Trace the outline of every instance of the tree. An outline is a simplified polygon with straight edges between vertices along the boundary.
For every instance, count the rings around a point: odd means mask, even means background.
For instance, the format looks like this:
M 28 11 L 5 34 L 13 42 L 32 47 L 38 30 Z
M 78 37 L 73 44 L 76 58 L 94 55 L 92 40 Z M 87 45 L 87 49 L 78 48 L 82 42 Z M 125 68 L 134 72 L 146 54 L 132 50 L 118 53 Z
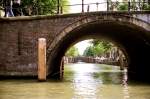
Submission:
M 86 48 L 83 54 L 85 56 L 94 56 L 95 55 L 94 51 L 93 46 L 90 46 Z
M 93 56 L 95 56 L 102 55 L 105 51 L 105 46 L 104 48 L 103 43 L 99 43 L 99 44 L 93 46 L 94 52 L 95 55 Z
M 85 51 L 84 52 L 84 56 L 98 56 L 103 54 L 109 51 L 112 47 L 112 43 L 108 42 L 109 41 L 98 40 L 94 40 L 92 41 L 91 42 L 91 46 L 87 47 Z
M 129 10 L 134 10 L 132 11 L 139 10 L 150 10 L 150 7 L 149 0 L 147 0 L 147 3 L 145 0 L 141 0 L 135 1 L 137 0 L 132 0 L 129 2 L 127 2 L 124 0 L 125 2 L 118 5 L 117 10 L 121 11 L 126 10 L 126 11 Z
M 150 8 L 150 0 L 148 0 L 148 2 L 147 3 L 143 3 L 143 10 L 148 10 L 149 12 Z M 145 2 L 145 0 L 142 1 Z
M 57 13 L 58 4 L 58 0 L 22 0 L 22 8 L 24 8 L 23 11 L 26 15 L 42 15 L 53 14 Z M 68 7 L 63 5 L 67 5 L 69 3 L 68 0 L 60 0 L 59 6 L 64 8 L 63 11 L 67 11 L 68 9 Z
M 79 56 L 79 52 L 77 48 L 74 46 L 73 46 L 66 52 L 65 56 L 73 56 L 71 57 Z
M 128 3 L 124 3 L 119 5 L 118 6 L 117 10 L 122 11 L 127 11 L 128 9 Z
M 104 50 L 104 52 L 106 52 L 112 48 L 113 44 L 108 41 L 104 40 L 102 40 L 96 39 L 90 42 L 93 44 L 96 48 L 96 46 L 99 47 L 103 48 Z

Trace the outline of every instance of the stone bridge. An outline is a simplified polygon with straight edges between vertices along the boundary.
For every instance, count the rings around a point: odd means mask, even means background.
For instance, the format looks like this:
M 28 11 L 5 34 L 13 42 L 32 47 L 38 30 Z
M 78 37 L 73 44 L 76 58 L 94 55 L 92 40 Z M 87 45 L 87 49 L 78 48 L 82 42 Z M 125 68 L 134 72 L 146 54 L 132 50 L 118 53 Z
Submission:
M 48 16 L 37 16 L 4 18 L 0 18 L 0 75 L 13 76 L 37 76 L 37 61 L 38 57 L 37 52 L 38 38 L 46 38 L 47 42 L 47 76 L 54 77 L 59 77 L 62 71 L 60 70 L 61 66 L 61 62 L 62 58 L 69 47 L 82 40 L 95 38 L 101 39 L 105 39 L 110 41 L 114 43 L 119 47 L 120 47 L 125 54 L 128 60 L 129 65 L 128 68 L 128 73 L 130 78 L 146 79 L 150 80 L 148 76 L 150 75 L 150 32 L 150 16 L 149 12 L 93 12 L 85 13 L 71 14 Z

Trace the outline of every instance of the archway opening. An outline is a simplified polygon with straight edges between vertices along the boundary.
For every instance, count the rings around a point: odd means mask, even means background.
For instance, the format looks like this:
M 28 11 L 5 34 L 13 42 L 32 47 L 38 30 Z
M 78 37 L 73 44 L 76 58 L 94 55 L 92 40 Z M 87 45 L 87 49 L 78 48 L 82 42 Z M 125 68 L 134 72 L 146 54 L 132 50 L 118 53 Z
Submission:
M 109 40 L 95 39 L 91 39 L 89 40 L 85 40 L 78 43 L 77 43 L 69 48 L 62 59 L 62 63 L 64 64 L 62 68 L 62 75 L 64 80 L 70 80 L 74 79 L 75 80 L 77 79 L 84 80 L 80 78 L 85 78 L 90 79 L 94 77 L 95 79 L 99 80 L 104 83 L 120 83 L 124 80 L 123 76 L 126 76 L 126 82 L 127 80 L 127 70 L 129 59 L 127 54 L 123 48 L 121 48 L 112 42 L 108 41 Z M 113 75 L 113 77 L 110 77 L 110 75 Z M 88 77 L 91 76 L 90 78 Z M 89 76 L 86 76 L 87 75 Z M 98 79 L 99 78 L 101 79 Z
M 118 46 L 124 53 L 128 60 L 128 73 L 130 76 L 130 78 L 146 79 L 148 78 L 142 75 L 148 75 L 149 73 L 147 64 L 149 64 L 147 57 L 150 55 L 150 51 L 149 53 L 150 47 L 148 41 L 149 41 L 146 35 L 147 35 L 147 31 L 142 28 L 130 23 L 130 24 L 125 22 L 113 21 L 107 20 L 109 21 L 96 21 L 84 24 L 81 25 L 72 29 L 71 31 L 67 32 L 62 32 L 62 35 L 58 35 L 59 40 L 56 39 L 57 43 L 53 43 L 55 44 L 55 46 L 49 56 L 48 63 L 49 76 L 50 75 L 57 78 L 58 77 L 60 76 L 60 71 L 61 61 L 65 53 L 68 49 L 70 47 L 76 43 L 83 40 L 88 39 L 103 39 L 108 40 L 112 42 Z M 142 50 L 142 54 L 141 52 Z
M 107 40 L 93 39 L 88 39 L 90 40 L 85 40 L 77 43 L 69 48 L 65 54 L 65 56 L 63 58 L 64 64 L 71 63 L 85 62 L 86 63 L 94 63 L 103 64 L 114 65 L 119 66 L 121 70 L 128 67 L 129 58 L 128 57 L 127 52 L 123 49 L 125 48 L 121 48 L 115 44 Z

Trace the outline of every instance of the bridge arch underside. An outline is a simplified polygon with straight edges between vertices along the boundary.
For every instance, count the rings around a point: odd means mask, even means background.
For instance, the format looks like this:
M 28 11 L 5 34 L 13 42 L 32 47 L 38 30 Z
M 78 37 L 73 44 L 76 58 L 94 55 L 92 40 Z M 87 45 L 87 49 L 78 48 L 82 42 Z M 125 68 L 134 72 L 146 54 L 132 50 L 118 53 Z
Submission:
M 87 39 L 95 38 L 102 39 L 107 39 L 113 42 L 117 45 L 124 51 L 127 56 L 129 63 L 128 70 L 128 74 L 129 78 L 134 79 L 144 80 L 148 80 L 149 82 L 149 77 L 148 77 L 150 74 L 149 69 L 150 71 L 150 64 L 149 60 L 150 52 L 150 38 L 149 31 L 147 31 L 140 27 L 133 24 L 124 22 L 108 21 L 104 21 L 102 22 L 93 22 L 85 24 L 82 25 L 75 28 L 71 31 L 62 36 L 60 40 L 58 42 L 53 49 L 53 50 L 49 56 L 51 58 L 48 58 L 49 74 L 50 72 L 49 76 L 55 77 L 59 77 L 60 76 L 60 72 L 61 60 L 68 48 L 78 42 Z

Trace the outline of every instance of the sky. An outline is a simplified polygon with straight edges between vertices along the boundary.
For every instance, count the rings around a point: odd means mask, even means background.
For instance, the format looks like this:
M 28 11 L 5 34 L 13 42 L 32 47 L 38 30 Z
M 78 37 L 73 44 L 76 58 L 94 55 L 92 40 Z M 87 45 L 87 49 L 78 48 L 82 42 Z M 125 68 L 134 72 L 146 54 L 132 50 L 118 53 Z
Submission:
M 89 40 L 85 40 L 83 41 L 82 41 L 74 45 L 78 48 L 79 52 L 79 54 L 82 55 L 85 49 L 89 46 L 90 46 L 89 42 L 88 44 Z M 102 5 L 99 5 L 98 10 L 96 5 L 90 5 L 90 6 L 89 10 L 92 11 L 97 11 L 97 10 L 101 11 L 99 10 L 104 11 L 106 10 L 106 5 L 105 4 L 101 4 Z M 70 7 L 70 11 L 68 12 L 73 13 L 80 13 L 82 11 L 82 7 L 80 6 L 72 6 L 74 7 Z M 85 5 L 86 4 L 91 3 L 98 3 L 96 2 L 100 3 L 105 2 L 105 0 L 84 0 Z M 70 5 L 77 4 L 82 4 L 82 0 L 68 0 L 70 1 Z M 87 10 L 87 6 L 85 6 L 84 9 L 85 13 Z
M 84 0 L 84 4 L 95 3 L 101 3 L 103 4 L 99 4 L 98 9 L 96 5 L 96 4 L 89 5 L 89 10 L 92 11 L 97 11 L 97 10 L 101 11 L 105 11 L 106 9 L 106 4 L 103 3 L 107 1 L 105 0 Z M 74 6 L 70 7 L 70 11 L 68 12 L 74 13 L 78 13 L 82 11 L 82 6 L 80 5 L 76 6 Z M 82 0 L 69 0 L 70 4 L 70 5 L 77 4 L 82 4 Z M 87 9 L 87 5 L 84 6 L 84 10 L 86 13 Z
M 107 0 L 84 0 L 84 4 L 97 3 L 99 3 L 98 8 L 96 4 L 93 4 L 89 5 L 89 11 L 106 11 L 107 9 L 107 2 L 106 4 Z M 76 6 L 74 6 L 70 7 L 70 11 L 68 12 L 73 13 L 78 13 L 82 11 L 82 6 L 80 5 Z M 82 4 L 82 0 L 69 0 L 69 4 L 71 5 L 78 4 Z M 112 2 L 116 2 L 117 1 L 121 2 L 124 0 L 111 0 Z M 87 12 L 87 8 L 88 8 L 86 4 L 84 7 L 84 11 Z
M 74 45 L 78 48 L 79 52 L 80 53 L 78 54 L 83 55 L 84 50 L 89 46 L 90 46 L 90 45 L 89 41 L 91 40 L 86 40 L 82 41 Z

